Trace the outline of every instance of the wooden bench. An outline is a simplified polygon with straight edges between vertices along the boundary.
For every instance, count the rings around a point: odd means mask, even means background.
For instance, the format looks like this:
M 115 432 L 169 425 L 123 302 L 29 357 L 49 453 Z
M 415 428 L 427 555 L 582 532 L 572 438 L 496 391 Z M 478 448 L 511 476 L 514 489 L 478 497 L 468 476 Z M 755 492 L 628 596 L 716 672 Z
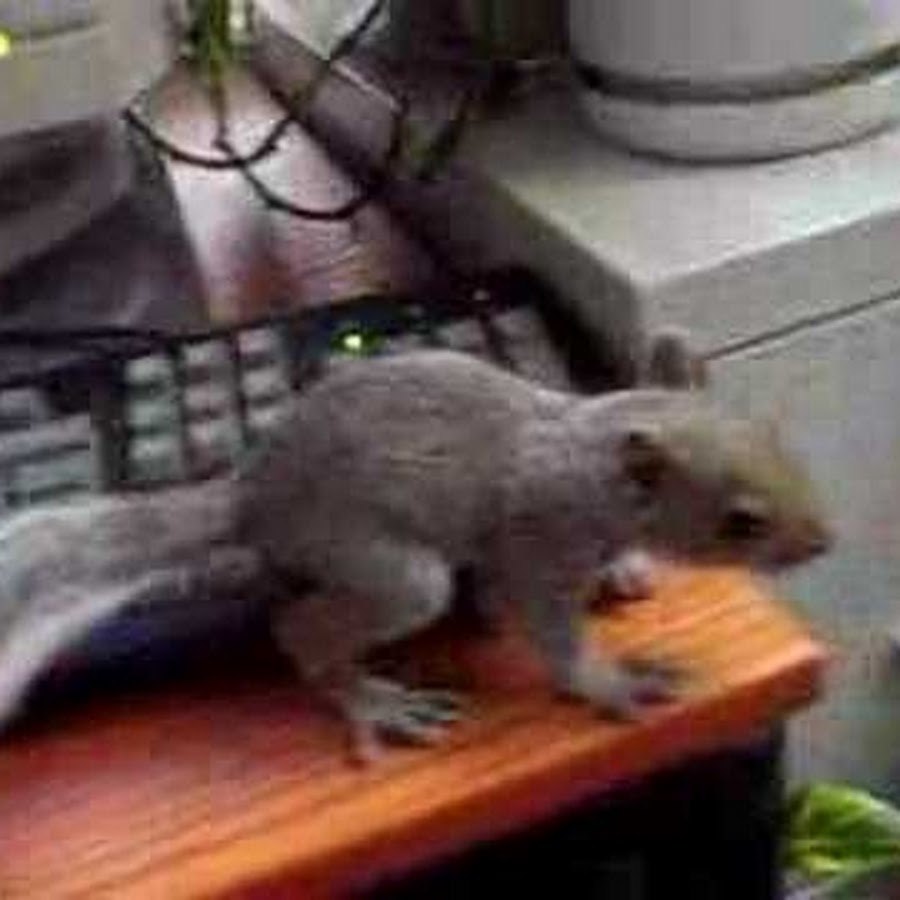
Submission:
M 397 750 L 371 770 L 348 766 L 340 728 L 313 705 L 284 670 L 243 655 L 209 673 L 148 690 L 119 690 L 44 714 L 0 744 L 0 898 L 57 898 L 334 897 L 374 885 L 383 879 L 434 866 L 469 847 L 526 830 L 587 802 L 601 801 L 661 771 L 748 742 L 812 699 L 821 685 L 824 651 L 790 613 L 738 572 L 668 573 L 656 597 L 599 615 L 591 628 L 621 652 L 659 652 L 688 664 L 693 674 L 685 700 L 656 710 L 635 726 L 600 723 L 588 711 L 553 698 L 533 658 L 518 639 L 432 635 L 404 655 L 404 666 L 429 679 L 463 688 L 471 699 L 471 716 L 433 750 Z

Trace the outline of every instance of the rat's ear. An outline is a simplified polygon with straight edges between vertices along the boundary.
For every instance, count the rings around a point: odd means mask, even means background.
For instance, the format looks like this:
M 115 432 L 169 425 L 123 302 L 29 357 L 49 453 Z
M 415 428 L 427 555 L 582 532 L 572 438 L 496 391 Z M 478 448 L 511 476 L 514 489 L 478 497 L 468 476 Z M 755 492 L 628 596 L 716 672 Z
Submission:
M 641 380 L 645 384 L 672 389 L 689 390 L 705 388 L 709 382 L 708 366 L 706 360 L 691 348 L 691 343 L 686 333 L 675 329 L 661 331 L 651 340 Z
M 652 491 L 660 484 L 671 465 L 670 455 L 660 430 L 650 426 L 639 425 L 628 427 L 620 437 L 619 450 L 623 473 L 630 481 L 643 490 Z

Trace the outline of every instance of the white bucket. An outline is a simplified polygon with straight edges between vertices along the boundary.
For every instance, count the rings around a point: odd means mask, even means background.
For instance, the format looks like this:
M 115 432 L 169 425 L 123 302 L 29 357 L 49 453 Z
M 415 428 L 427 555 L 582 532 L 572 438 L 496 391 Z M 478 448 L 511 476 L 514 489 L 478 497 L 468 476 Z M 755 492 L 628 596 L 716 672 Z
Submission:
M 900 0 L 570 0 L 570 42 L 583 74 L 585 104 L 591 118 L 603 133 L 637 148 L 687 158 L 756 158 L 805 151 L 841 142 L 882 127 L 900 118 Z

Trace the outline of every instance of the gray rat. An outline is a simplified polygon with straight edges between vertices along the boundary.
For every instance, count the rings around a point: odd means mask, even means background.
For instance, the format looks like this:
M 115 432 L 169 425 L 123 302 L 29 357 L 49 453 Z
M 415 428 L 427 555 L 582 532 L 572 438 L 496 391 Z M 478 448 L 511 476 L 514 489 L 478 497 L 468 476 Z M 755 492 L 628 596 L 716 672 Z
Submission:
M 304 680 L 330 699 L 352 729 L 355 749 L 366 760 L 378 753 L 382 740 L 430 741 L 459 713 L 454 696 L 412 688 L 367 673 L 366 655 L 437 622 L 451 608 L 455 573 L 463 567 L 475 570 L 488 616 L 501 603 L 514 603 L 558 690 L 608 715 L 624 719 L 674 693 L 673 673 L 660 665 L 620 663 L 584 645 L 585 582 L 635 549 L 699 564 L 729 562 L 770 570 L 802 562 L 826 550 L 831 539 L 809 478 L 769 425 L 731 417 L 718 410 L 700 389 L 706 370 L 679 338 L 658 340 L 648 368 L 657 385 L 589 397 L 548 390 L 471 356 L 434 350 L 343 363 L 299 395 L 279 431 L 231 478 L 144 496 L 99 498 L 26 512 L 0 524 L 0 721 L 13 716 L 32 682 L 62 649 L 123 609 L 145 602 L 213 602 L 218 587 L 240 583 L 269 603 L 273 634 Z

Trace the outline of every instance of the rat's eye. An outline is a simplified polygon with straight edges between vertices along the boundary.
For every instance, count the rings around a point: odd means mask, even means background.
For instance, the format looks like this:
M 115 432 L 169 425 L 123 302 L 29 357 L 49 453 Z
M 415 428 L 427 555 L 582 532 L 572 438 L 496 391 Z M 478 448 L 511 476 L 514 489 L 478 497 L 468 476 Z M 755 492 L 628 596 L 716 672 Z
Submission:
M 769 534 L 771 524 L 768 516 L 764 510 L 756 508 L 748 504 L 741 504 L 735 506 L 727 512 L 721 524 L 720 533 L 723 539 L 731 541 L 752 541 L 764 538 Z

